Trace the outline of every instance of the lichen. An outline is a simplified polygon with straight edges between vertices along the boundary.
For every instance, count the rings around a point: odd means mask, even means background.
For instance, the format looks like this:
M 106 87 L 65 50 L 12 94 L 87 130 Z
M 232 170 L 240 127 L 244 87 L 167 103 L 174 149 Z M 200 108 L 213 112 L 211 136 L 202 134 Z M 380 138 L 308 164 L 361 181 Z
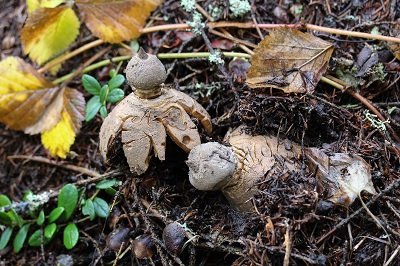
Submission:
M 195 0 L 181 0 L 181 5 L 184 10 L 188 12 L 192 12 L 195 8 L 195 4 L 196 4 Z
M 221 57 L 221 53 L 219 51 L 215 51 L 215 52 L 210 54 L 208 58 L 209 62 L 222 65 L 224 64 L 224 61 Z
M 248 1 L 246 0 L 229 0 L 229 8 L 233 15 L 233 16 L 238 17 L 242 16 L 251 10 L 251 7 Z
M 208 11 L 210 15 L 214 20 L 218 20 L 220 17 L 223 11 L 219 6 L 210 5 L 208 8 Z
M 192 28 L 192 32 L 196 34 L 197 35 L 201 35 L 201 30 L 205 27 L 205 23 L 202 22 L 202 18 L 201 14 L 197 12 L 193 12 L 193 19 L 192 21 L 188 21 L 187 24 Z

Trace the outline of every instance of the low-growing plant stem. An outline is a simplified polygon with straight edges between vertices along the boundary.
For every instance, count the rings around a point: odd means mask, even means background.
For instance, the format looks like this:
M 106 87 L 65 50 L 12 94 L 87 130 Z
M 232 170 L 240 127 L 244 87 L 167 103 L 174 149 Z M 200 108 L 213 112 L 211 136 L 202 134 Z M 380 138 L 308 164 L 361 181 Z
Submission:
M 298 29 L 305 28 L 311 30 L 328 33 L 360 38 L 376 40 L 391 42 L 400 43 L 400 38 L 393 37 L 353 31 L 337 29 L 310 24 L 255 24 L 252 22 L 210 22 L 206 24 L 210 28 L 256 28 L 258 27 L 264 29 L 274 29 L 282 27 L 296 28 Z M 175 30 L 187 30 L 191 28 L 186 24 L 167 24 L 169 25 L 164 25 L 149 27 L 145 28 L 140 31 L 143 33 L 147 33 L 160 31 Z
M 211 54 L 208 52 L 194 52 L 192 53 L 161 53 L 157 55 L 160 59 L 173 59 L 194 58 L 206 58 Z M 103 60 L 88 66 L 82 70 L 82 73 L 86 73 L 98 68 L 108 65 L 112 62 L 114 63 L 128 60 L 132 57 L 131 56 L 120 56 L 109 59 Z M 250 58 L 251 56 L 245 53 L 231 52 L 225 52 L 221 53 L 226 57 L 233 57 Z M 54 84 L 59 84 L 69 79 L 74 73 L 70 73 L 53 81 Z
M 57 57 L 50 61 L 44 66 L 37 71 L 41 73 L 45 72 L 63 62 L 81 53 L 99 45 L 104 43 L 104 41 L 99 39 L 95 40 L 82 46 L 75 50 Z

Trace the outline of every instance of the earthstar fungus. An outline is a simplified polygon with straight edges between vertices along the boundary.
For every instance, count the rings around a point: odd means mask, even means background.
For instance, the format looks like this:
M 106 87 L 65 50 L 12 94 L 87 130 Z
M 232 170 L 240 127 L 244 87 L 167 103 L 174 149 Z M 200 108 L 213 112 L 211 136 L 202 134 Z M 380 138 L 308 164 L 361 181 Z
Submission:
M 199 134 L 196 125 L 191 121 L 191 116 L 199 120 L 207 132 L 211 132 L 212 128 L 210 116 L 202 106 L 189 96 L 163 84 L 167 77 L 165 69 L 161 62 L 155 55 L 147 54 L 141 49 L 129 62 L 125 71 L 128 83 L 134 91 L 120 102 L 105 119 L 100 130 L 100 142 L 99 146 L 102 157 L 108 162 L 112 156 L 111 152 L 119 139 L 122 143 L 124 154 L 130 167 L 131 172 L 137 175 L 143 174 L 147 170 L 152 153 L 161 160 L 165 160 L 166 138 L 167 134 L 180 148 L 187 152 L 201 143 Z
M 274 136 L 258 135 L 254 136 L 247 134 L 244 127 L 240 127 L 227 134 L 224 141 L 230 146 L 226 146 L 216 142 L 205 143 L 193 148 L 189 155 L 187 162 L 189 169 L 189 181 L 195 188 L 206 191 L 221 190 L 233 208 L 241 212 L 254 211 L 251 200 L 258 192 L 257 184 L 270 178 L 275 178 L 287 172 L 300 171 L 299 158 L 304 154 L 309 168 L 315 173 L 318 180 L 322 185 L 329 200 L 337 204 L 350 205 L 357 197 L 361 191 L 365 190 L 372 194 L 376 193 L 371 180 L 370 167 L 361 157 L 342 153 L 335 153 L 327 154 L 316 148 L 303 148 L 303 153 L 300 145 L 286 140 L 280 140 Z

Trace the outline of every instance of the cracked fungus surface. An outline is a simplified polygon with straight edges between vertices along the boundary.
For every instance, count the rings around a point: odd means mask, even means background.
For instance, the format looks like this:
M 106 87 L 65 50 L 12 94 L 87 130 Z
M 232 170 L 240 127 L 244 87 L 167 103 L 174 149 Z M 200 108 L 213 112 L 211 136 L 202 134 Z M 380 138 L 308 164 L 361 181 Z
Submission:
M 115 143 L 118 136 L 120 135 L 123 146 L 123 150 L 132 173 L 139 175 L 145 172 L 149 165 L 149 160 L 154 150 L 154 155 L 161 160 L 165 160 L 166 136 L 167 134 L 179 147 L 188 152 L 193 148 L 200 144 L 200 137 L 196 126 L 192 121 L 190 115 L 199 120 L 207 132 L 211 132 L 212 128 L 210 117 L 206 110 L 198 103 L 188 95 L 173 89 L 167 88 L 163 88 L 160 96 L 153 99 L 143 99 L 132 93 L 119 103 L 107 117 L 104 121 L 100 130 L 100 151 L 106 162 L 109 160 L 109 152 Z

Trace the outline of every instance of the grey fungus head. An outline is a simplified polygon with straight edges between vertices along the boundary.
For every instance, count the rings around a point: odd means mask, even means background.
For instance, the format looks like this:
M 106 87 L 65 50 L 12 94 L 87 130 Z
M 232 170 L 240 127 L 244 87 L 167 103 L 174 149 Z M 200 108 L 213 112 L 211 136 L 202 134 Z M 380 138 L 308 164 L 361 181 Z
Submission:
M 211 142 L 199 145 L 192 149 L 186 162 L 189 168 L 189 181 L 194 187 L 200 190 L 219 190 L 228 184 L 236 169 L 236 161 L 234 153 L 230 148 L 215 142 Z
M 148 91 L 160 90 L 160 85 L 166 81 L 167 75 L 165 68 L 161 61 L 154 55 L 148 54 L 141 48 L 137 54 L 130 60 L 127 66 L 125 71 L 128 84 L 132 87 L 132 89 L 141 91 L 144 93 Z

